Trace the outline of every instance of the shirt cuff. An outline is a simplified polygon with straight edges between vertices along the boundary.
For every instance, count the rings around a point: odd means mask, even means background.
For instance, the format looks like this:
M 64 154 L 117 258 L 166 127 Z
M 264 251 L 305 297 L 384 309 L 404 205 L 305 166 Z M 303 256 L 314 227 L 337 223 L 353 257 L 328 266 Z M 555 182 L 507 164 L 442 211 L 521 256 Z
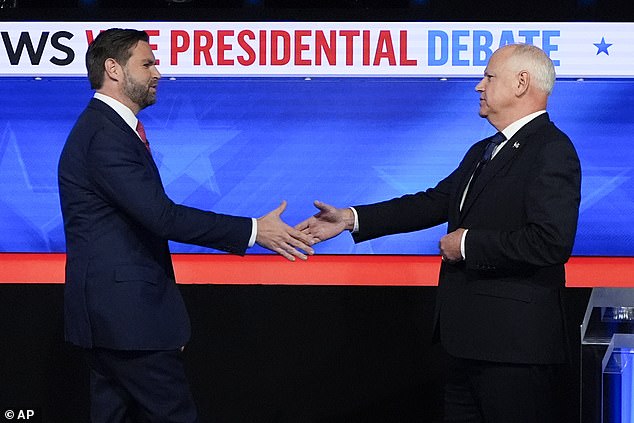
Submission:
M 354 217 L 354 226 L 352 231 L 351 232 L 351 233 L 355 233 L 359 231 L 359 220 L 357 211 L 352 207 L 349 207 L 350 210 L 352 210 Z
M 249 248 L 255 245 L 256 238 L 257 234 L 258 225 L 257 224 L 257 219 L 255 218 L 251 218 L 252 220 L 252 228 L 251 235 L 249 240 L 248 247 Z
M 460 250 L 462 257 L 463 260 L 467 259 L 466 258 L 465 250 L 466 236 L 468 229 L 464 229 L 466 230 L 462 233 L 460 246 Z

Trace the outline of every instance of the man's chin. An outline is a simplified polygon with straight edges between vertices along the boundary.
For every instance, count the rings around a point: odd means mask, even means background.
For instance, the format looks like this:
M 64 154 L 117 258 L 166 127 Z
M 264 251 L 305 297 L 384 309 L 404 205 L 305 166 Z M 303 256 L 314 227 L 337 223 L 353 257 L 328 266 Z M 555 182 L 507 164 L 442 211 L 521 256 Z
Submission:
M 156 103 L 156 97 L 149 97 L 145 99 L 145 101 L 141 104 L 139 104 L 141 110 L 147 107 Z

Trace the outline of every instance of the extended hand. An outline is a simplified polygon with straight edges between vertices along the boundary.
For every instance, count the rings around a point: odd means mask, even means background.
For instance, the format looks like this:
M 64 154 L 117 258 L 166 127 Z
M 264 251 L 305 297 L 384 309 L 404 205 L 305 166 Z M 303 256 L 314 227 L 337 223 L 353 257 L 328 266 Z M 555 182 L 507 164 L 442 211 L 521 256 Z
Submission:
M 320 242 L 331 238 L 338 235 L 345 230 L 352 230 L 354 227 L 354 213 L 348 208 L 337 208 L 319 201 L 314 202 L 315 207 L 319 209 L 318 213 L 295 226 L 295 228 L 310 237 L 314 243 Z
M 310 247 L 313 243 L 311 237 L 298 230 L 291 227 L 282 221 L 280 217 L 288 204 L 284 200 L 279 207 L 265 215 L 257 219 L 258 223 L 258 228 L 256 238 L 256 242 L 263 247 L 280 254 L 291 261 L 295 261 L 296 256 L 306 261 L 307 256 L 299 250 L 302 250 L 311 256 L 315 251 Z
M 461 247 L 461 242 L 462 236 L 465 230 L 464 228 L 460 228 L 442 237 L 439 242 L 439 246 L 440 252 L 442 256 L 443 261 L 452 262 L 458 262 L 463 260 L 460 245 Z

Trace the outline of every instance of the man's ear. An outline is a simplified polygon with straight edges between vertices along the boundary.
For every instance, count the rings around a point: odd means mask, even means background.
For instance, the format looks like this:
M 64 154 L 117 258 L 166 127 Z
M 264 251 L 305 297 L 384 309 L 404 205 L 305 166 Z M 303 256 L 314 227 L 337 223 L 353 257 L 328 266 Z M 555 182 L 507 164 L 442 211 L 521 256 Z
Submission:
M 109 58 L 104 61 L 105 74 L 109 79 L 117 81 L 121 78 L 122 74 L 122 68 L 113 58 Z
M 520 97 L 527 92 L 530 85 L 530 72 L 523 70 L 518 73 L 517 77 L 516 96 Z

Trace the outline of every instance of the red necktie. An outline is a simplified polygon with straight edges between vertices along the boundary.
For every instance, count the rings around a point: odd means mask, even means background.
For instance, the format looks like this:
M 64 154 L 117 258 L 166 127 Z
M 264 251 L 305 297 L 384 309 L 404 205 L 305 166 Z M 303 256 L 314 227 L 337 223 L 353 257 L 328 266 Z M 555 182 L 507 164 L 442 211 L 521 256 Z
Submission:
M 140 120 L 138 120 L 137 123 L 136 130 L 143 142 L 149 153 L 150 152 L 151 153 L 149 142 L 146 135 L 144 127 Z

